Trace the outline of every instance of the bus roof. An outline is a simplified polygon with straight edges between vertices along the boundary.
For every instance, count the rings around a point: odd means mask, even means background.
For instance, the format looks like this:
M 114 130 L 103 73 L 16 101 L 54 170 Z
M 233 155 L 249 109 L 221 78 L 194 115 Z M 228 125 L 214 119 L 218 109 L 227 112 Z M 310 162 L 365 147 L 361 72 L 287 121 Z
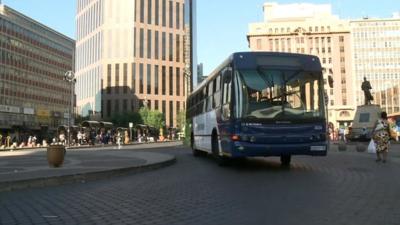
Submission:
M 276 66 L 288 66 L 306 68 L 310 71 L 321 71 L 321 65 L 318 57 L 313 55 L 293 53 L 269 52 L 260 51 L 258 52 L 236 52 L 232 54 L 225 60 L 215 69 L 210 73 L 208 77 L 199 84 L 192 92 L 192 94 L 197 92 L 200 89 L 207 84 L 209 80 L 213 79 L 220 71 L 230 63 L 233 62 L 236 69 L 248 69 L 257 68 L 259 62 L 265 65 Z M 287 61 L 281 60 L 285 58 L 291 59 Z M 274 59 L 274 57 L 279 57 L 279 60 Z

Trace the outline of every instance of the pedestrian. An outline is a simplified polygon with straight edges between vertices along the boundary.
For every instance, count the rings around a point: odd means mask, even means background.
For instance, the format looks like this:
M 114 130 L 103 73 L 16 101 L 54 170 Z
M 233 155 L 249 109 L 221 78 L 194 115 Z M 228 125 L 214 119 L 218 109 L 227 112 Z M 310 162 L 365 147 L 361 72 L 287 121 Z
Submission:
M 386 163 L 388 151 L 390 137 L 389 130 L 389 125 L 388 121 L 387 114 L 386 112 L 382 112 L 380 118 L 376 123 L 374 130 L 373 137 L 373 139 L 376 145 L 376 151 L 377 157 L 376 162 L 380 162 L 381 161 L 384 163 Z
M 118 131 L 116 136 L 116 140 L 118 147 L 118 149 L 121 149 L 121 137 L 122 139 L 120 131 Z
M 77 138 L 78 142 L 78 146 L 82 145 L 82 132 L 80 131 L 78 131 Z
M 344 141 L 345 143 L 345 128 L 344 127 L 340 127 L 339 130 L 339 136 L 340 140 L 338 141 Z
M 65 135 L 62 131 L 59 136 L 59 140 L 63 146 L 64 144 L 65 146 L 65 140 L 66 142 Z

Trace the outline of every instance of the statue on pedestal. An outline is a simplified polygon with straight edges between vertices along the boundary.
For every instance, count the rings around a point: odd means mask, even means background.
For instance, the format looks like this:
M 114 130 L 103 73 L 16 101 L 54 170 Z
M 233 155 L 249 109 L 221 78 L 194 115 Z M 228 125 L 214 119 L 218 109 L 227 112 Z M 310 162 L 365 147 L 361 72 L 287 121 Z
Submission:
M 370 91 L 372 88 L 370 82 L 365 78 L 367 77 L 364 77 L 364 81 L 362 83 L 361 88 L 364 92 L 365 101 L 365 105 L 371 105 L 371 101 L 373 100 L 373 97 Z

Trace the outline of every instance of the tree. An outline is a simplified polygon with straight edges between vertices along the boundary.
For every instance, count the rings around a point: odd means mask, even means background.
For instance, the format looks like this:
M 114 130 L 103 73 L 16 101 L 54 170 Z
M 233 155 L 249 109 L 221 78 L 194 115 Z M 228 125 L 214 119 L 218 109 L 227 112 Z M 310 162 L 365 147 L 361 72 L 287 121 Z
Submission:
M 158 129 L 165 126 L 165 124 L 164 117 L 162 113 L 158 111 L 150 111 L 147 118 L 147 122 L 149 126 L 152 126 Z
M 154 127 L 158 129 L 166 125 L 165 124 L 164 117 L 162 113 L 156 110 L 150 110 L 146 107 L 142 107 L 139 111 L 139 113 L 142 119 L 144 124 L 150 126 Z
M 182 131 L 184 129 L 186 122 L 186 112 L 183 110 L 182 110 L 178 113 L 177 118 L 177 128 L 178 128 Z
M 143 122 L 143 120 L 141 116 L 138 112 L 126 112 L 128 113 L 123 113 L 114 115 L 111 119 L 111 123 L 112 121 L 116 127 L 128 127 L 130 121 L 131 122 L 134 124 L 142 124 Z

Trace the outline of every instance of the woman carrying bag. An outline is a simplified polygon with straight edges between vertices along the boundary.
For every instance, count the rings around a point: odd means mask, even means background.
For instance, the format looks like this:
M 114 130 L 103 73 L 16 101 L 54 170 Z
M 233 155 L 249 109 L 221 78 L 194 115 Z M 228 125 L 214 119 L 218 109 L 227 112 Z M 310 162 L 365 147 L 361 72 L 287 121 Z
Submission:
M 379 119 L 378 120 L 375 126 L 374 132 L 372 137 L 376 145 L 376 153 L 377 157 L 376 162 L 378 162 L 383 161 L 381 162 L 386 163 L 388 151 L 390 137 L 389 128 L 390 130 L 386 111 L 381 113 L 381 118 Z M 382 159 L 381 157 L 382 154 Z

